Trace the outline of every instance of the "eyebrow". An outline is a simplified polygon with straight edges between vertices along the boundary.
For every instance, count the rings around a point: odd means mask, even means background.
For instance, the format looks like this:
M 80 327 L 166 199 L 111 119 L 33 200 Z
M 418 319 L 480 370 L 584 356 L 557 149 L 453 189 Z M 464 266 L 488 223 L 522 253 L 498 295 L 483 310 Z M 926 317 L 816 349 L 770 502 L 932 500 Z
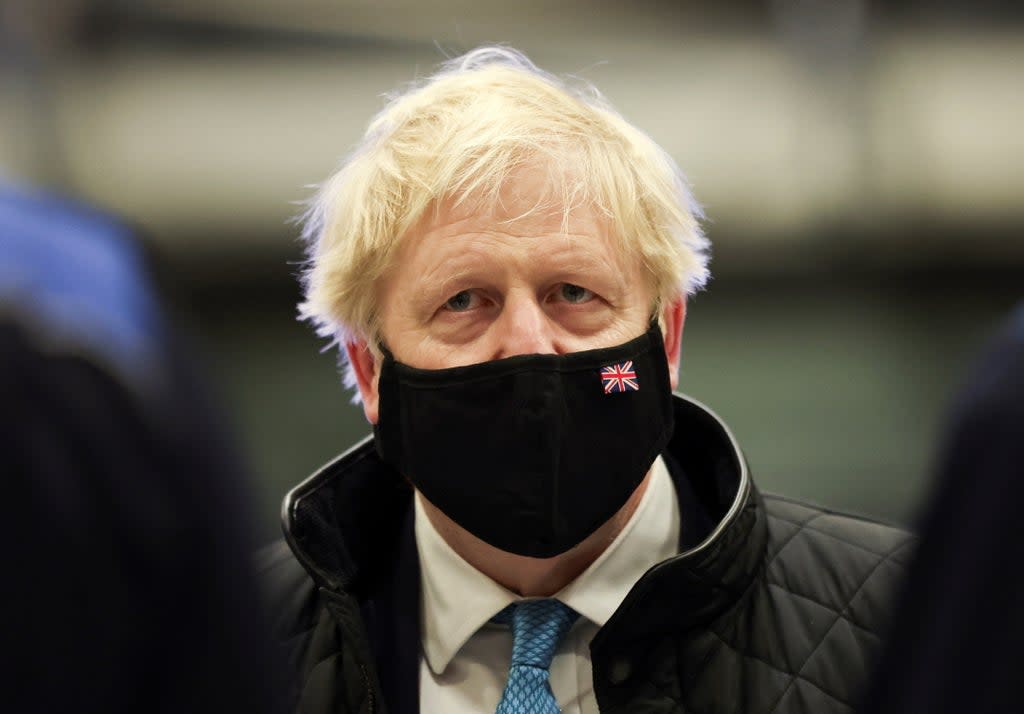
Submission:
M 467 289 L 473 286 L 467 285 L 463 288 L 455 289 L 461 284 L 472 282 L 473 270 L 461 270 L 453 275 L 445 276 L 443 280 L 419 280 L 413 285 L 417 292 L 416 301 L 421 302 L 437 303 L 455 294 L 463 289 Z
M 553 265 L 544 271 L 545 275 L 557 276 L 560 281 L 576 284 L 592 289 L 611 301 L 620 300 L 628 291 L 628 284 L 623 275 L 622 267 L 611 261 L 601 259 L 588 251 L 582 255 L 575 255 L 568 259 L 556 259 Z M 452 272 L 437 278 L 453 260 L 442 260 L 427 273 L 419 273 L 411 286 L 415 294 L 412 299 L 413 303 L 435 305 L 464 289 L 476 288 L 479 281 L 477 275 L 485 269 L 475 264 L 476 259 L 457 256 L 454 260 L 460 263 Z

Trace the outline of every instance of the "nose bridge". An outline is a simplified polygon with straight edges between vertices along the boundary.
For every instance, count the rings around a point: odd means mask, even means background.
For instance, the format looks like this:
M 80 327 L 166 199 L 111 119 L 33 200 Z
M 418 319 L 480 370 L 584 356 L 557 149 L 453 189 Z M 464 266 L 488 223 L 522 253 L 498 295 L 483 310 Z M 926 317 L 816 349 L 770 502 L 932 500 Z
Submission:
M 515 294 L 509 293 L 502 309 L 501 317 L 495 326 L 498 331 L 497 335 L 498 353 L 495 358 L 501 358 L 524 354 L 551 354 L 556 352 L 552 331 L 552 327 L 542 306 L 534 296 L 520 293 Z

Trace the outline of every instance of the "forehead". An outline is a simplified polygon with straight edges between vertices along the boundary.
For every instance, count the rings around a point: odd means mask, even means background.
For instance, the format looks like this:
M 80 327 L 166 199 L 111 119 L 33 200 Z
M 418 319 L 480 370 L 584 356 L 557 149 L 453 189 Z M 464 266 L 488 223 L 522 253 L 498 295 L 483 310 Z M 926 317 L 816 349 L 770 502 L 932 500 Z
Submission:
M 521 197 L 493 205 L 477 202 L 443 203 L 405 237 L 397 252 L 390 274 L 399 279 L 387 281 L 392 291 L 413 292 L 415 299 L 433 301 L 450 292 L 486 285 L 501 288 L 517 283 L 586 282 L 593 281 L 604 290 L 620 292 L 639 279 L 638 262 L 625 254 L 604 217 L 590 207 L 580 206 L 567 210 L 558 204 L 540 205 Z
M 449 260 L 451 255 L 487 243 L 513 245 L 541 238 L 551 239 L 536 244 L 545 254 L 573 252 L 584 258 L 588 256 L 617 264 L 632 263 L 608 216 L 592 205 L 573 201 L 572 177 L 566 170 L 542 166 L 520 167 L 505 178 L 497 189 L 457 198 L 445 198 L 432 205 L 412 229 L 400 239 L 393 266 L 399 270 L 405 264 Z M 499 260 L 504 254 L 499 252 L 494 257 Z

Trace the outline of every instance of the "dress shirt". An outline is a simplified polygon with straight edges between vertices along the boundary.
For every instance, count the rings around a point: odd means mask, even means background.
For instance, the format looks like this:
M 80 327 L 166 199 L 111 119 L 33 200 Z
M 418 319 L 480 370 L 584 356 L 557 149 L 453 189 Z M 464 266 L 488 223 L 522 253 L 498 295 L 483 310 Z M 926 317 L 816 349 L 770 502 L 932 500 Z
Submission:
M 419 684 L 421 714 L 494 713 L 506 683 L 511 660 L 512 634 L 506 627 L 490 623 L 490 619 L 508 605 L 525 599 L 482 574 L 452 550 L 430 523 L 418 494 L 415 500 L 415 538 L 421 567 L 422 647 Z M 611 544 L 582 574 L 553 596 L 581 614 L 557 650 L 550 669 L 550 684 L 563 714 L 589 714 L 599 712 L 593 687 L 589 646 L 593 637 L 620 605 L 634 584 L 651 566 L 678 553 L 681 519 L 675 488 L 661 456 L 653 464 L 651 480 L 635 512 Z

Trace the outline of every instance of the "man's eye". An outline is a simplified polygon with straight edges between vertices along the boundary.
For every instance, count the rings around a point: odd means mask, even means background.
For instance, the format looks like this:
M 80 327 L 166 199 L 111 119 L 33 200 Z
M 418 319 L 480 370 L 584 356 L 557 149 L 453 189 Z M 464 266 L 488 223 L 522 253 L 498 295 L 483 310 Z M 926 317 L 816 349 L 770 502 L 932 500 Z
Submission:
M 465 311 L 475 306 L 476 302 L 472 291 L 464 290 L 454 295 L 445 302 L 445 309 L 456 312 Z
M 574 284 L 564 283 L 560 288 L 560 295 L 566 302 L 573 303 L 583 303 L 593 298 L 594 294 L 590 290 Z

